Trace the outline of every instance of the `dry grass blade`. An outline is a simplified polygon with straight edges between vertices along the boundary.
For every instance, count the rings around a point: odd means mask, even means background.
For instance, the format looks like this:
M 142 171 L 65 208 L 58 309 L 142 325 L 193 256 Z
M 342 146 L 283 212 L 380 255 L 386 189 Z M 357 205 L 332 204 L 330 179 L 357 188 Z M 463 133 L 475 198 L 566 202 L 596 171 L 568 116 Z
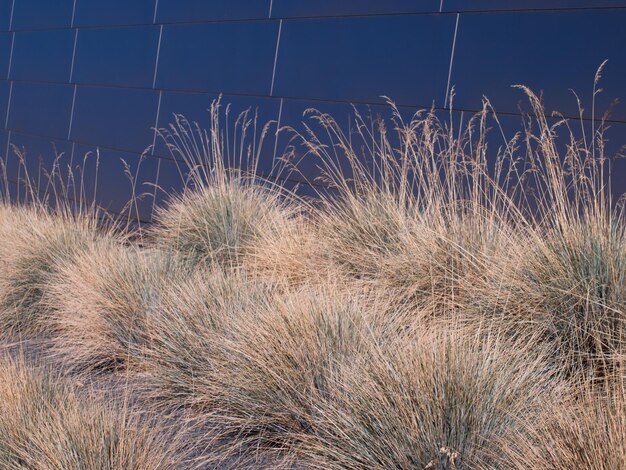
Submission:
M 61 470 L 74 469 L 97 470 L 115 470 L 174 469 L 180 458 L 176 453 L 175 442 L 165 442 L 154 422 L 143 421 L 115 405 L 78 396 L 67 383 L 48 372 L 27 367 L 18 362 L 12 362 L 4 359 L 0 372 L 0 467 L 9 470 L 36 469 L 41 470 Z
M 114 240 L 105 240 L 94 244 L 72 259 L 60 264 L 47 290 L 46 301 L 54 311 L 51 322 L 54 332 L 55 352 L 63 357 L 65 363 L 77 372 L 92 372 L 130 367 L 136 369 L 145 368 L 144 355 L 149 335 L 147 329 L 149 318 L 160 305 L 160 301 L 172 279 L 187 276 L 187 270 L 170 254 L 123 245 Z
M 304 442 L 301 450 L 314 468 L 360 469 L 417 468 L 456 470 L 468 468 L 500 468 L 492 456 L 500 453 L 499 436 L 527 433 L 525 417 L 530 421 L 547 407 L 561 388 L 558 378 L 545 368 L 544 362 L 547 351 L 529 343 L 516 344 L 495 336 L 464 332 L 446 324 L 444 331 L 422 330 L 407 341 L 344 365 L 339 376 L 340 380 L 334 383 L 329 397 L 318 405 L 314 427 L 316 431 L 314 438 Z
M 509 436 L 503 456 L 504 465 L 511 469 L 548 468 L 558 470 L 577 468 L 604 470 L 626 467 L 626 399 L 622 386 L 614 387 L 600 394 L 591 387 L 583 386 L 580 400 L 567 400 L 563 403 L 548 409 L 533 425 L 533 432 L 525 436 Z
M 48 306 L 42 301 L 45 293 L 60 263 L 70 259 L 97 239 L 107 237 L 106 233 L 100 233 L 94 220 L 88 217 L 86 219 L 61 213 L 50 213 L 39 207 L 35 206 L 3 210 L 0 220 L 0 233 L 4 241 L 0 250 L 0 257 L 2 265 L 0 280 L 0 332 L 7 335 L 36 334 L 47 331 L 50 313 Z

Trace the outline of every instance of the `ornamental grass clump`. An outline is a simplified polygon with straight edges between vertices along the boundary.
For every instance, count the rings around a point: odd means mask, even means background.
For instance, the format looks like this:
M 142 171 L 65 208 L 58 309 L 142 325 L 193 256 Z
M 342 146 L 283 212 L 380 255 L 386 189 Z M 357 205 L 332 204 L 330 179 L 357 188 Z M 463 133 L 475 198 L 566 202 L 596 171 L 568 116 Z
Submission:
M 156 223 L 151 235 L 161 247 L 172 249 L 191 262 L 227 266 L 239 266 L 245 257 L 253 253 L 260 237 L 282 232 L 294 214 L 294 210 L 283 191 L 274 184 L 262 180 L 258 170 L 259 159 L 267 126 L 263 130 L 258 141 L 249 135 L 251 125 L 256 130 L 255 122 L 245 112 L 236 122 L 233 142 L 229 141 L 228 126 L 225 130 L 220 127 L 221 107 L 219 100 L 211 105 L 211 127 L 208 133 L 185 120 L 182 116 L 177 116 L 174 124 L 160 132 L 174 158 L 181 161 L 189 171 L 186 190 L 182 194 L 171 197 L 166 206 L 156 211 Z
M 250 280 L 246 274 L 217 268 L 210 271 L 201 269 L 186 278 L 173 279 L 169 284 L 157 308 L 147 321 L 149 371 L 152 377 L 151 393 L 156 406 L 169 409 L 192 408 L 202 411 L 210 409 L 215 398 L 216 363 L 223 350 L 226 333 L 235 319 L 248 317 L 266 297 L 274 295 L 274 288 L 261 282 L 257 283 Z
M 0 236 L 4 237 L 0 252 L 0 334 L 10 336 L 38 334 L 48 332 L 51 312 L 51 306 L 42 301 L 61 263 L 72 258 L 100 238 L 106 238 L 110 236 L 98 228 L 96 221 L 93 217 L 76 215 L 61 211 L 49 211 L 37 205 L 5 209 L 0 217 Z
M 143 249 L 132 245 L 126 246 L 111 239 L 94 244 L 70 260 L 59 265 L 57 272 L 47 291 L 47 301 L 54 310 L 51 323 L 54 331 L 54 353 L 62 356 L 66 365 L 77 372 L 89 372 L 104 371 L 130 367 L 141 370 L 145 367 L 144 357 L 149 335 L 148 329 L 149 318 L 160 305 L 161 300 L 171 283 L 188 275 L 188 270 L 170 254 L 151 249 Z
M 486 140 L 492 109 L 486 100 L 482 112 L 473 117 L 458 135 L 453 130 L 455 126 L 442 120 L 434 110 L 416 112 L 409 121 L 405 121 L 400 110 L 391 103 L 393 133 L 388 128 L 388 123 L 381 119 L 368 121 L 355 110 L 354 131 L 348 136 L 331 116 L 321 113 L 313 114 L 314 126 L 307 127 L 307 134 L 301 137 L 307 149 L 307 157 L 318 159 L 322 170 L 321 179 L 336 190 L 330 195 L 320 192 L 320 207 L 313 216 L 318 227 L 326 263 L 358 284 L 389 293 L 402 305 L 414 305 L 420 312 L 429 304 L 432 310 L 457 307 L 470 302 L 475 284 L 480 284 L 488 274 L 494 258 L 505 256 L 517 237 L 513 226 L 519 215 L 509 196 L 519 190 L 511 181 L 517 170 L 513 152 L 519 136 L 514 137 L 505 148 L 494 155 L 495 162 L 488 162 Z M 495 166 L 494 174 L 489 174 L 490 164 Z
M 250 311 L 233 319 L 215 354 L 210 387 L 204 388 L 211 397 L 210 405 L 197 418 L 212 424 L 214 434 L 220 437 L 220 445 L 210 460 L 218 464 L 236 456 L 243 462 L 252 461 L 267 452 L 287 457 L 293 453 L 299 442 L 318 432 L 316 418 L 323 411 L 324 401 L 333 395 L 334 389 L 341 380 L 337 375 L 343 364 L 350 364 L 370 355 L 372 350 L 386 341 L 385 327 L 374 320 L 376 309 L 375 304 L 357 296 L 348 297 L 331 289 L 305 289 L 288 295 L 271 296 L 256 303 Z
M 530 222 L 522 232 L 522 242 L 512 246 L 508 259 L 501 263 L 504 268 L 497 310 L 503 312 L 500 318 L 513 321 L 513 329 L 536 328 L 553 345 L 555 362 L 571 374 L 599 380 L 621 368 L 626 346 L 626 235 L 622 206 L 613 203 L 609 178 L 608 159 L 604 152 L 604 122 L 593 133 L 591 142 L 575 138 L 567 122 L 561 121 L 549 126 L 541 101 L 529 90 L 524 88 L 535 112 L 538 131 L 534 138 L 533 152 L 529 153 L 531 159 L 533 184 L 536 188 L 535 209 L 528 217 Z M 557 143 L 557 131 L 564 128 L 570 137 L 563 156 Z
M 15 361 L 4 358 L 0 368 L 0 467 L 7 470 L 37 469 L 48 470 L 82 469 L 89 470 L 112 470 L 127 469 L 131 470 L 158 469 L 162 470 L 178 468 L 182 458 L 176 443 L 176 438 L 165 439 L 156 421 L 134 415 L 120 404 L 108 403 L 94 397 L 79 395 L 70 384 L 52 371 L 25 366 L 21 361 Z
M 447 323 L 441 331 L 423 329 L 394 345 L 342 365 L 328 397 L 316 405 L 313 424 L 314 436 L 298 445 L 298 452 L 311 468 L 343 469 L 390 468 L 408 469 L 413 468 L 441 469 L 500 468 L 498 458 L 504 445 L 498 440 L 503 436 L 526 435 L 530 422 L 563 393 L 563 386 L 557 376 L 544 365 L 548 350 L 533 342 L 511 343 L 496 332 L 484 333 L 468 332 Z

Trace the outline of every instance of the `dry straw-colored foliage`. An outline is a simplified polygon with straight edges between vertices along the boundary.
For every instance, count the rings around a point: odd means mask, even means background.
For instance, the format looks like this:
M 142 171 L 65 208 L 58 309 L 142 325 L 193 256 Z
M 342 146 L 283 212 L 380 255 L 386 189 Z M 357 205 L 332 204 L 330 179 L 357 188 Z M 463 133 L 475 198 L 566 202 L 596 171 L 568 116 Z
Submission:
M 53 343 L 57 352 L 64 357 L 66 364 L 75 370 L 97 371 L 124 367 L 145 368 L 144 355 L 148 340 L 147 325 L 150 317 L 159 306 L 161 298 L 173 279 L 186 275 L 181 263 L 170 255 L 154 250 L 143 250 L 133 246 L 125 246 L 116 240 L 107 239 L 94 244 L 70 260 L 66 260 L 58 265 L 57 272 L 47 289 L 45 301 L 54 313 L 49 323 L 54 333 Z
M 53 371 L 33 368 L 22 361 L 3 358 L 0 369 L 0 467 L 9 470 L 35 469 L 40 470 L 61 470 L 74 469 L 97 470 L 116 470 L 175 469 L 180 461 L 177 455 L 174 441 L 166 442 L 158 432 L 158 423 L 135 416 L 121 404 L 107 403 L 90 396 L 80 396 L 69 383 Z
M 282 160 L 285 172 L 297 158 L 315 159 L 327 188 L 310 200 L 262 177 L 259 163 L 268 126 L 256 136 L 252 114 L 241 116 L 231 134 L 223 124 L 219 100 L 211 108 L 211 127 L 206 131 L 178 116 L 173 126 L 159 131 L 187 178 L 185 190 L 157 210 L 154 225 L 130 234 L 100 223 L 90 205 L 73 209 L 34 202 L 1 206 L 0 334 L 24 346 L 29 338 L 45 336 L 52 347 L 41 355 L 69 372 L 63 383 L 92 381 L 105 389 L 122 380 L 135 382 L 132 404 L 149 414 L 128 419 L 109 398 L 85 400 L 44 370 L 6 363 L 0 427 L 12 428 L 0 437 L 0 461 L 15 468 L 169 468 L 175 446 L 178 468 L 328 468 L 367 469 L 624 468 L 624 355 L 626 351 L 626 236 L 622 207 L 610 187 L 610 162 L 604 148 L 605 121 L 596 122 L 579 137 L 570 121 L 547 116 L 538 97 L 522 86 L 532 108 L 521 133 L 499 141 L 500 123 L 489 102 L 461 127 L 431 109 L 408 116 L 390 103 L 388 119 L 369 119 L 355 110 L 352 133 L 346 134 L 330 115 L 312 111 L 303 134 L 294 133 L 293 146 Z M 178 427 L 189 431 L 182 447 L 169 438 Z M 143 430 L 154 419 L 161 420 L 153 433 Z M 76 423 L 92 423 L 79 433 Z M 24 422 L 46 423 L 26 428 Z

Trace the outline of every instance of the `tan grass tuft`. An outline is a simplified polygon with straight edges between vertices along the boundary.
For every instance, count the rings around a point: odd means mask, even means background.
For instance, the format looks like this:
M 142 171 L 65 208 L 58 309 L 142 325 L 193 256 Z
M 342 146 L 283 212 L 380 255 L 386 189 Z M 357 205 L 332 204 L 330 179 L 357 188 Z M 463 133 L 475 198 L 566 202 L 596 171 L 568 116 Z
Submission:
M 563 387 L 545 366 L 546 349 L 538 349 L 536 344 L 513 344 L 496 336 L 460 333 L 447 324 L 444 331 L 418 331 L 415 336 L 396 345 L 344 364 L 328 398 L 317 406 L 314 439 L 304 441 L 302 451 L 314 468 L 433 468 L 437 469 L 498 468 L 493 456 L 500 453 L 499 436 L 526 432 L 527 421 L 540 414 Z
M 173 280 L 184 277 L 187 271 L 170 254 L 123 245 L 113 240 L 107 240 L 95 244 L 75 257 L 61 264 L 47 291 L 46 301 L 54 310 L 52 322 L 55 332 L 54 341 L 56 353 L 62 355 L 66 364 L 76 371 L 100 371 L 123 367 L 144 368 L 144 352 L 147 346 L 148 336 L 147 325 L 150 317 L 159 306 L 165 290 Z
M 42 300 L 51 280 L 57 269 L 58 264 L 73 257 L 96 239 L 107 236 L 99 233 L 94 220 L 60 213 L 50 213 L 36 206 L 31 207 L 26 206 L 3 211 L 0 220 L 0 234 L 4 241 L 0 249 L 0 335 L 27 335 L 41 333 L 47 331 L 50 311 Z
M 200 410 L 208 409 L 213 402 L 215 363 L 223 347 L 224 333 L 235 319 L 249 315 L 265 297 L 272 295 L 272 286 L 250 281 L 247 275 L 220 269 L 209 271 L 201 269 L 186 279 L 175 279 L 169 285 L 167 291 L 158 308 L 150 318 L 148 324 L 150 350 L 149 356 L 154 383 L 154 392 L 157 402 L 175 408 L 192 406 Z
M 562 470 L 576 468 L 587 468 L 597 470 L 606 470 L 626 467 L 626 398 L 622 387 L 614 387 L 599 394 L 593 387 L 584 386 L 579 400 L 570 399 L 553 407 L 546 409 L 542 416 L 532 425 L 533 432 L 524 436 L 509 435 L 506 450 L 502 455 L 503 467 L 514 469 L 543 468 Z
M 29 368 L 18 362 L 12 362 L 4 359 L 0 370 L 0 467 L 7 470 L 21 470 L 25 468 L 43 470 L 83 469 L 87 470 L 118 469 L 138 470 L 151 469 L 174 469 L 181 458 L 176 455 L 174 441 L 166 442 L 159 434 L 156 424 L 134 417 L 123 409 L 94 399 L 78 396 L 63 379 L 54 377 L 52 372 Z
M 166 207 L 157 211 L 157 224 L 152 235 L 158 240 L 159 247 L 174 250 L 189 261 L 208 265 L 218 264 L 226 267 L 240 265 L 244 257 L 252 253 L 259 238 L 268 233 L 281 232 L 283 226 L 290 223 L 288 214 L 277 195 L 259 185 L 244 182 L 236 177 L 228 177 L 226 181 L 215 182 L 196 191 L 184 193 L 180 196 L 173 198 Z
M 239 116 L 232 130 L 229 125 L 229 107 L 222 113 L 220 99 L 213 102 L 210 111 L 211 125 L 208 131 L 200 129 L 197 124 L 189 123 L 183 116 L 176 116 L 175 122 L 166 129 L 161 129 L 160 134 L 176 161 L 181 161 L 188 171 L 186 178 L 186 190 L 180 195 L 171 198 L 168 204 L 156 211 L 156 225 L 151 232 L 157 243 L 169 249 L 173 249 L 192 262 L 207 264 L 217 264 L 228 267 L 240 265 L 244 257 L 252 252 L 259 238 L 282 232 L 295 214 L 293 203 L 279 186 L 263 180 L 258 169 L 264 138 L 268 130 L 269 122 L 257 136 L 256 116 L 251 117 L 249 111 Z M 222 129 L 221 120 L 225 118 L 226 123 Z M 231 131 L 233 136 L 232 142 L 228 139 Z

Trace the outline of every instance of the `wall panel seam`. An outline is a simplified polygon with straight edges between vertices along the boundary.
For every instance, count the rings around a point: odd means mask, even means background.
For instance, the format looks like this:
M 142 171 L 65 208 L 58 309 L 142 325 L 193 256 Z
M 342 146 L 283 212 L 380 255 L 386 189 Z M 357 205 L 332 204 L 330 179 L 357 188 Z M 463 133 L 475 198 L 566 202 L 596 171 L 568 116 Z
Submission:
M 9 24 L 9 28 L 10 32 L 12 30 L 14 13 L 15 1 L 16 0 L 12 0 L 12 4 L 11 8 Z
M 72 129 L 74 113 L 75 109 L 75 105 L 77 90 L 77 86 L 78 85 L 74 84 L 73 96 L 72 101 L 70 116 L 68 130 L 67 139 L 69 142 L 70 138 Z
M 153 16 L 153 24 L 156 24 L 157 15 L 159 0 L 155 0 L 155 4 Z
M 283 20 L 280 20 L 277 38 L 275 53 L 273 68 L 271 85 L 270 92 L 270 96 L 273 96 L 274 87 L 276 70 L 279 50 L 281 36 Z
M 12 67 L 13 56 L 15 39 L 15 32 L 11 32 L 11 42 L 10 51 L 7 70 L 7 75 L 6 80 L 10 80 L 11 71 Z
M 154 70 L 152 88 L 154 89 L 156 85 L 157 75 L 159 63 L 162 37 L 163 29 L 163 25 L 160 25 L 159 35 L 157 48 L 156 55 L 155 65 Z
M 71 18 L 71 22 L 70 27 L 74 28 L 75 19 L 75 15 L 77 0 L 74 0 L 73 3 L 72 14 Z
M 450 91 L 451 78 L 453 66 L 454 57 L 457 38 L 457 34 L 458 30 L 460 14 L 457 13 L 453 40 L 450 59 L 446 91 L 444 102 L 444 108 L 448 107 L 448 102 Z
M 283 105 L 284 98 L 281 98 L 280 101 L 278 117 L 276 131 L 275 135 L 274 150 L 273 154 L 272 171 L 274 170 L 274 166 L 276 161 L 277 149 L 279 132 L 281 124 Z
M 75 30 L 74 36 L 74 40 L 72 56 L 71 64 L 70 69 L 69 83 L 72 83 L 73 79 L 73 75 L 75 59 L 76 51 L 77 47 L 78 29 L 77 27 Z
M 157 106 L 153 137 L 152 148 L 152 152 L 154 152 L 154 150 L 156 143 L 156 139 L 158 131 L 159 120 L 160 114 L 160 110 L 162 98 L 162 91 L 159 91 L 158 103 Z
M 8 99 L 7 106 L 5 121 L 4 128 L 8 129 L 9 116 L 10 112 L 12 97 L 13 86 L 13 82 L 11 81 L 9 85 L 9 95 Z

